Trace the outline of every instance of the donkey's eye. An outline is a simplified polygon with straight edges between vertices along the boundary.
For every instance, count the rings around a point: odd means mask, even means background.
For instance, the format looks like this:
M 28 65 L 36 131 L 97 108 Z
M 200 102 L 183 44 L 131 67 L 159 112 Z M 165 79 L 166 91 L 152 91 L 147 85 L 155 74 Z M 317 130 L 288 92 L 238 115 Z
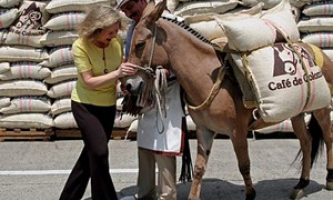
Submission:
M 140 49 L 144 48 L 146 43 L 143 41 L 141 43 L 140 41 L 137 45 L 136 43 L 136 49 Z

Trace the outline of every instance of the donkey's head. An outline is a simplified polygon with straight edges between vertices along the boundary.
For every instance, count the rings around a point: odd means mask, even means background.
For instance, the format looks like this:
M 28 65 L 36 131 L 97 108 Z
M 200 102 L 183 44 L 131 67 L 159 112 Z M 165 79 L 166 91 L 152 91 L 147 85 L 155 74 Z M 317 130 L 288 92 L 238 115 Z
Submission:
M 153 87 L 155 76 L 155 71 L 158 66 L 168 66 L 168 56 L 162 46 L 163 41 L 165 41 L 166 35 L 157 22 L 166 8 L 166 0 L 164 0 L 155 6 L 153 2 L 148 4 L 143 13 L 141 20 L 137 23 L 133 32 L 128 61 L 138 66 L 138 74 L 131 76 L 122 78 L 122 87 L 129 92 L 129 93 L 123 107 L 126 111 L 135 114 L 142 112 L 143 108 L 150 107 L 154 104 L 153 91 Z

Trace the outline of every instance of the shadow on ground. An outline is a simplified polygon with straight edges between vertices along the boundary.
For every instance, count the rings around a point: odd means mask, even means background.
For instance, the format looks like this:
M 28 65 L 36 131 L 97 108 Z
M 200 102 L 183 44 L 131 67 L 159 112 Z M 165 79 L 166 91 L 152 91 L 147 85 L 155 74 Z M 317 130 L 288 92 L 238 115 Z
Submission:
M 245 199 L 244 187 L 243 184 L 236 184 L 218 179 L 204 179 L 201 192 L 201 200 L 241 200 Z M 289 196 L 291 192 L 293 187 L 298 183 L 298 179 L 279 179 L 275 180 L 268 180 L 260 181 L 254 184 L 254 187 L 257 193 L 256 200 L 285 200 L 290 199 Z M 178 200 L 186 200 L 190 190 L 191 183 L 181 183 L 177 184 L 178 196 Z M 304 192 L 304 196 L 310 195 L 314 193 L 320 192 L 324 186 L 312 180 L 309 185 Z M 137 190 L 136 186 L 133 186 L 122 189 L 118 194 L 120 198 L 125 196 L 134 195 Z

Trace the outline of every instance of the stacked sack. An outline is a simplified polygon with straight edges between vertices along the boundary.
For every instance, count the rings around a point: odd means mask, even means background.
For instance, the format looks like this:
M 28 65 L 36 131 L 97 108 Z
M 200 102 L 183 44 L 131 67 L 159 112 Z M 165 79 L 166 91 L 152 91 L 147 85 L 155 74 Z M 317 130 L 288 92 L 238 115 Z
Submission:
M 46 1 L 24 1 L 12 0 L 10 1 L 0 1 L 0 35 L 1 37 L 0 56 L 0 128 L 16 129 L 14 128 L 26 129 L 32 128 L 41 129 L 47 129 L 53 126 L 52 118 L 48 115 L 51 105 L 50 99 L 46 95 L 48 90 L 47 85 L 42 81 L 51 74 L 49 69 L 38 65 L 49 57 L 47 50 L 43 48 L 39 41 L 44 33 L 42 26 L 49 18 L 45 10 L 47 3 Z
M 301 19 L 298 23 L 298 27 L 302 35 L 302 41 L 313 44 L 323 49 L 323 50 L 333 61 L 333 1 L 319 1 L 321 2 L 316 2 L 312 4 L 304 6 L 302 10 L 302 14 Z
M 41 129 L 52 128 L 67 129 L 78 128 L 71 112 L 70 95 L 72 90 L 76 83 L 77 77 L 77 71 L 73 61 L 73 57 L 71 49 L 72 44 L 78 36 L 76 27 L 85 16 L 85 12 L 90 6 L 98 4 L 112 5 L 116 4 L 114 0 L 54 0 L 50 1 L 46 0 L 37 0 L 33 1 L 27 0 L 0 0 L 0 96 L 0 128 L 14 129 L 28 129 L 32 128 Z M 134 118 L 120 114 L 121 110 L 120 108 L 115 121 L 115 127 L 124 128 L 129 127 Z M 126 30 L 119 32 L 125 41 Z M 117 104 L 118 109 L 122 99 L 118 99 Z M 120 90 L 117 97 L 121 98 Z
M 0 0 L 0 128 L 44 128 L 53 127 L 65 129 L 78 127 L 72 117 L 70 105 L 70 94 L 76 80 L 77 74 L 71 53 L 71 45 L 78 36 L 74 28 L 83 18 L 85 9 L 91 5 L 102 3 L 115 5 L 115 0 L 54 0 L 50 1 L 44 0 Z M 213 0 L 209 1 L 187 0 L 167 0 L 168 9 L 174 14 L 182 17 L 189 26 L 200 33 L 212 42 L 224 47 L 228 41 L 225 31 L 224 22 L 254 17 L 258 17 L 279 4 L 282 0 Z M 324 49 L 325 53 L 331 56 L 332 39 L 330 18 L 332 14 L 332 1 L 306 0 L 289 0 L 292 6 L 293 16 L 301 33 L 300 37 L 303 41 L 313 43 Z M 137 128 L 137 121 L 136 117 L 121 114 L 121 107 L 122 95 L 118 90 L 117 113 L 115 127 L 135 132 Z M 271 127 L 271 132 L 290 129 L 280 127 L 289 127 L 291 121 L 287 120 Z M 189 130 L 195 130 L 195 125 L 190 116 L 187 115 L 187 123 Z M 316 22 L 323 25 L 315 28 L 304 22 Z M 123 39 L 125 39 L 126 32 L 121 32 Z M 17 108 L 21 111 L 13 111 L 12 107 Z M 269 132 L 267 128 L 261 132 Z M 29 104 L 29 109 L 23 106 Z M 19 119 L 23 116 L 23 120 Z M 42 119 L 46 119 L 46 123 Z
M 49 52 L 49 58 L 41 63 L 41 65 L 50 69 L 52 74 L 43 81 L 49 86 L 47 94 L 52 100 L 51 110 L 50 112 L 53 118 L 53 126 L 56 128 L 68 129 L 66 128 L 77 128 L 77 125 L 73 117 L 71 110 L 71 102 L 70 98 L 71 92 L 76 83 L 77 77 L 77 71 L 73 62 L 73 58 L 71 46 L 72 44 L 78 37 L 76 30 L 76 26 L 82 21 L 85 16 L 84 10 L 87 6 L 95 4 L 91 1 L 69 1 L 55 0 L 48 3 L 45 9 L 50 15 L 50 19 L 45 23 L 43 27 L 46 32 L 41 39 L 40 42 L 43 46 L 47 47 Z M 95 1 L 95 3 L 107 3 L 107 1 Z

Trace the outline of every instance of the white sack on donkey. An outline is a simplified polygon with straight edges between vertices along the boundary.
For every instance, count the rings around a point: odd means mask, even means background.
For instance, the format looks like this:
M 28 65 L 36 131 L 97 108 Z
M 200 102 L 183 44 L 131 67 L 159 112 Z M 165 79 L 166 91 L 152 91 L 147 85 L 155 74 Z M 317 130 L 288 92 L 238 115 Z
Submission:
M 247 73 L 255 95 L 260 116 L 267 122 L 278 122 L 291 117 L 295 116 L 300 113 L 310 111 L 328 106 L 331 101 L 331 94 L 327 83 L 320 69 L 316 64 L 313 57 L 306 50 L 296 43 L 290 45 L 286 43 L 278 43 L 273 46 L 260 49 L 247 54 L 231 54 L 237 66 Z

